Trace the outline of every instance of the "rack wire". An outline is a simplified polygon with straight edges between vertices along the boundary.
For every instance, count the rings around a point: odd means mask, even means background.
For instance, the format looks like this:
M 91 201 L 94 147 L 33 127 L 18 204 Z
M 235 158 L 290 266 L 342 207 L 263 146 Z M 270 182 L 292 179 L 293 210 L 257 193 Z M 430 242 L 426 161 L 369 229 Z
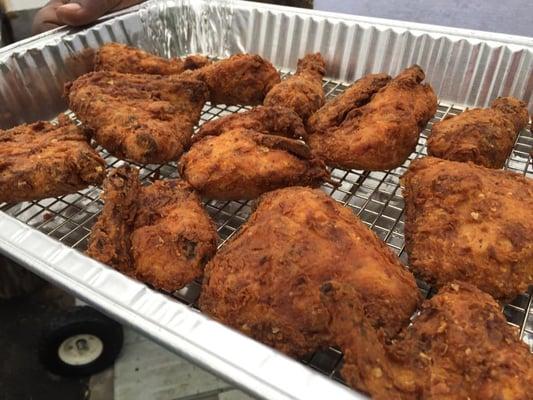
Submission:
M 416 149 L 401 167 L 388 171 L 367 171 L 345 170 L 336 168 L 331 171 L 333 178 L 339 182 L 339 187 L 326 183 L 321 188 L 343 206 L 350 208 L 367 225 L 398 255 L 403 263 L 407 265 L 407 256 L 405 250 L 403 213 L 404 207 L 399 180 L 413 160 L 426 155 L 426 140 L 433 124 L 449 115 L 457 115 L 463 111 L 464 107 L 441 102 L 435 115 L 421 134 Z M 0 204 L 0 210 L 10 215 L 66 245 L 83 252 L 86 248 L 89 235 L 103 205 L 100 199 L 101 189 L 97 187 L 90 187 L 76 193 L 37 201 L 14 204 Z M 207 211 L 216 223 L 220 240 L 219 247 L 224 245 L 240 228 L 251 213 L 252 201 L 228 201 L 206 200 L 204 204 Z M 516 327 L 522 339 L 533 349 L 533 286 L 528 292 L 519 296 L 511 303 L 503 306 L 503 311 L 510 325 Z M 533 178 L 533 165 L 529 154 L 533 146 L 533 138 L 524 129 L 518 137 L 511 155 L 504 168 Z M 324 351 L 317 352 L 302 360 L 303 364 L 342 382 L 339 372 L 342 362 L 342 353 L 334 347 Z M 179 177 L 176 162 L 163 165 L 141 165 L 130 163 L 139 167 L 141 179 L 145 181 L 158 179 Z M 208 104 L 204 107 L 199 125 L 225 115 L 242 111 L 250 107 L 213 105 Z M 201 285 L 198 280 L 174 293 L 174 297 L 186 304 L 195 308 Z M 324 80 L 323 84 L 327 99 L 332 98 L 343 92 L 348 86 L 332 80 Z M 128 163 L 111 155 L 101 147 L 97 149 L 106 161 L 108 168 L 115 168 Z M 422 281 L 417 281 L 424 298 L 433 294 L 432 288 Z M 70 111 L 65 113 L 79 123 Z M 285 77 L 289 74 L 285 72 L 281 74 Z

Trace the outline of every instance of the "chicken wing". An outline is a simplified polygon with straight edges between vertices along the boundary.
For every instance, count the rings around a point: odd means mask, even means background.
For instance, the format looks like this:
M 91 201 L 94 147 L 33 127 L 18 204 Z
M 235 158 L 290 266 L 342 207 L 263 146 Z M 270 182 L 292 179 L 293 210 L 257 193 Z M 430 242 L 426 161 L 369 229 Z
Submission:
M 517 333 L 505 320 L 498 303 L 487 294 L 466 283 L 454 282 L 443 288 L 437 295 L 423 303 L 420 314 L 390 345 L 384 344 L 362 317 L 361 301 L 353 297 L 353 288 L 335 282 L 325 284 L 322 289 L 322 296 L 332 316 L 331 328 L 334 340 L 344 352 L 344 364 L 341 373 L 349 385 L 371 394 L 374 400 L 415 400 L 424 399 L 457 400 L 469 399 L 474 400 L 525 400 L 530 398 L 530 389 L 533 382 L 533 357 L 526 345 L 519 340 Z
M 265 192 L 283 187 L 299 185 L 308 186 L 317 186 L 329 178 L 329 173 L 322 161 L 311 155 L 308 146 L 301 141 L 241 128 L 237 128 L 225 132 L 217 136 L 207 136 L 197 141 L 179 162 L 180 175 L 204 196 L 215 199 L 228 200 L 253 199 Z
M 426 281 L 439 287 L 453 280 L 459 279 L 471 283 L 500 300 L 509 300 L 526 290 L 529 284 L 533 283 L 533 247 L 529 239 L 533 233 L 533 182 L 523 176 L 510 172 L 489 169 L 475 165 L 427 157 L 413 162 L 403 178 L 406 217 L 405 226 L 406 247 L 412 270 Z
M 207 87 L 201 82 L 181 79 L 176 76 L 144 75 L 135 75 L 104 71 L 86 74 L 67 86 L 70 107 L 84 124 L 93 130 L 95 140 L 114 156 L 141 163 L 163 163 L 177 159 L 189 144 L 194 125 L 198 122 L 202 108 L 208 96 Z
M 0 162 L 0 202 L 15 202 L 40 199 L 48 197 L 54 197 L 75 192 L 90 185 L 99 185 L 105 177 L 105 162 L 87 142 L 87 138 L 83 131 L 71 122 L 66 116 L 61 115 L 57 125 L 46 122 L 39 122 L 28 125 L 21 125 L 9 130 L 0 130 L 0 152 L 2 156 Z
M 512 150 L 517 137 L 520 130 L 527 126 L 529 119 L 526 103 L 511 97 L 503 97 L 493 101 L 490 108 L 484 109 L 472 109 L 435 123 L 427 142 L 428 154 L 440 158 L 465 162 L 470 161 L 486 167 L 499 169 L 503 167 Z
M 263 104 L 266 106 L 279 106 L 288 108 L 293 110 L 301 117 L 304 122 L 316 111 L 325 104 L 325 96 L 322 84 L 322 80 L 326 72 L 326 64 L 320 53 L 316 53 L 307 55 L 298 61 L 296 73 L 272 88 L 266 96 Z
M 217 136 L 227 131 L 235 129 L 246 129 L 268 134 L 298 139 L 307 139 L 305 128 L 299 116 L 292 110 L 282 107 L 270 107 L 260 106 L 251 110 L 229 115 L 204 123 L 193 137 L 195 142 L 206 136 Z
M 370 170 L 385 170 L 399 167 L 415 149 L 418 139 L 419 133 L 433 116 L 437 107 L 437 98 L 432 88 L 426 84 L 421 84 L 425 76 L 420 67 L 414 66 L 406 69 L 377 92 L 367 104 L 349 111 L 338 126 L 322 131 L 317 131 L 309 136 L 309 143 L 314 153 L 329 165 L 335 167 Z M 366 96 L 369 92 L 363 92 Z
M 95 61 L 95 71 L 111 71 L 123 73 L 138 74 L 149 74 L 166 75 L 179 74 L 187 70 L 192 70 L 200 68 L 211 63 L 206 57 L 199 55 L 192 55 L 188 56 L 183 59 L 177 58 L 167 59 L 153 55 L 140 49 L 117 43 L 109 43 L 104 45 L 97 51 Z
M 202 275 L 204 266 L 215 253 L 218 239 L 216 228 L 201 205 L 198 197 L 187 183 L 179 180 L 159 180 L 148 186 L 139 186 L 138 170 L 128 167 L 122 167 L 110 173 L 105 185 L 103 210 L 91 233 L 87 254 L 94 258 L 157 288 L 169 292 L 177 290 Z
M 266 194 L 261 198 L 256 210 L 234 238 L 207 264 L 200 301 L 200 308 L 220 321 L 241 331 L 290 355 L 300 356 L 327 345 L 330 340 L 330 322 L 333 317 L 321 301 L 320 286 L 332 279 L 350 283 L 362 297 L 365 316 L 372 326 L 387 337 L 391 337 L 406 324 L 418 305 L 419 293 L 413 276 L 400 263 L 395 255 L 349 210 L 341 206 L 321 191 L 300 187 L 282 189 Z
M 391 78 L 388 74 L 369 74 L 356 81 L 347 89 L 344 92 L 330 100 L 307 120 L 307 128 L 310 133 L 317 132 L 325 132 L 341 125 L 351 111 L 361 107 L 369 102 L 374 94 L 390 82 Z
M 212 104 L 241 105 L 258 105 L 262 103 L 266 95 L 272 88 L 272 87 L 280 82 L 280 77 L 278 72 L 271 63 L 257 55 L 245 54 L 238 54 L 199 69 L 185 72 L 182 76 L 185 77 L 195 79 L 205 82 L 209 90 L 209 99 Z

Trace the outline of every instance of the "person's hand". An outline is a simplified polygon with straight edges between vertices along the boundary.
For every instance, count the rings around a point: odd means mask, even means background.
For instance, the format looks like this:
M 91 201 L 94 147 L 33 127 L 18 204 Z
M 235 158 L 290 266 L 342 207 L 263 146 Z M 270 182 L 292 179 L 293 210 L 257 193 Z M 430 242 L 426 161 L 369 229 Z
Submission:
M 94 21 L 105 14 L 125 8 L 142 2 L 143 0 L 52 0 L 40 10 L 39 10 L 34 19 L 32 29 L 34 34 L 40 33 L 63 25 L 78 26 L 84 25 Z

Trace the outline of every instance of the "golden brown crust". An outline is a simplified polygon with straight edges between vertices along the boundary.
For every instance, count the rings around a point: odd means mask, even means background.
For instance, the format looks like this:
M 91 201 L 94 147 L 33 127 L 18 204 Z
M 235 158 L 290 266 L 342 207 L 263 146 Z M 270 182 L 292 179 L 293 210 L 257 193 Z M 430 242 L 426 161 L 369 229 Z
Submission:
M 391 78 L 388 74 L 369 74 L 354 82 L 350 87 L 340 94 L 329 101 L 309 118 L 307 122 L 307 128 L 310 133 L 317 132 L 324 132 L 331 128 L 338 127 L 344 120 L 351 111 L 368 103 L 371 99 L 373 95 L 390 82 Z
M 411 400 L 428 399 L 451 400 L 525 400 L 530 398 L 530 389 L 533 382 L 533 358 L 525 344 L 521 342 L 515 330 L 507 324 L 498 303 L 487 294 L 468 284 L 460 282 L 454 282 L 445 287 L 433 298 L 423 303 L 420 314 L 390 345 L 380 345 L 380 340 L 361 316 L 360 302 L 347 300 L 347 293 L 351 296 L 350 288 L 340 284 L 332 285 L 329 307 L 343 317 L 332 318 L 332 326 L 344 355 L 343 376 L 349 385 L 370 393 L 375 400 Z
M 425 75 L 419 66 L 413 66 L 403 71 L 375 94 L 367 104 L 349 111 L 339 126 L 323 131 L 317 131 L 309 137 L 309 143 L 314 153 L 325 161 L 328 165 L 337 167 L 370 170 L 385 170 L 395 168 L 401 165 L 414 150 L 418 141 L 419 133 L 433 116 L 437 107 L 437 99 L 433 90 L 429 85 L 421 83 Z
M 405 226 L 406 248 L 408 252 L 410 265 L 414 272 L 431 284 L 442 286 L 453 280 L 458 279 L 471 283 L 498 299 L 509 300 L 526 290 L 529 284 L 533 283 L 533 246 L 529 239 L 533 231 L 533 182 L 522 176 L 510 172 L 493 170 L 475 165 L 427 157 L 413 162 L 403 178 L 406 217 Z
M 187 70 L 194 70 L 208 65 L 210 62 L 206 57 L 199 55 L 190 55 L 183 59 L 177 58 L 167 59 L 153 55 L 140 49 L 117 43 L 109 43 L 104 45 L 97 51 L 95 61 L 95 71 L 109 71 L 134 74 L 149 74 L 166 75 L 179 74 Z
M 110 171 L 104 183 L 101 197 L 104 202 L 104 206 L 95 224 L 92 229 L 88 244 L 87 255 L 128 275 L 133 275 L 135 270 L 131 250 L 131 236 L 138 207 L 138 197 L 141 189 L 138 169 L 127 166 Z
M 186 182 L 178 180 L 162 180 L 145 187 L 139 186 L 138 171 L 130 167 L 122 167 L 111 172 L 106 182 L 104 196 L 104 207 L 100 216 L 92 231 L 87 254 L 94 258 L 157 288 L 169 292 L 177 290 L 202 275 L 204 266 L 215 253 L 218 239 L 216 228 L 204 210 L 198 197 Z
M 470 161 L 489 168 L 502 168 L 511 152 L 519 132 L 527 125 L 529 118 L 526 103 L 511 97 L 495 99 L 491 107 L 486 109 L 473 109 L 465 111 L 458 115 L 447 118 L 434 124 L 427 143 L 429 155 L 449 160 L 466 162 Z
M 316 53 L 307 55 L 298 61 L 298 65 L 296 73 L 273 87 L 266 96 L 263 104 L 266 106 L 279 106 L 294 110 L 301 117 L 304 122 L 315 112 L 324 105 L 325 100 L 325 96 L 322 84 L 322 80 L 326 72 L 326 63 L 320 53 Z
M 246 111 L 229 115 L 204 123 L 193 137 L 193 141 L 197 141 L 206 136 L 217 136 L 227 131 L 239 128 L 253 130 L 257 132 L 298 139 L 306 139 L 307 135 L 303 124 L 299 116 L 293 111 L 289 109 L 281 107 L 270 107 L 260 106 Z
M 303 185 L 317 186 L 330 177 L 329 173 L 322 162 L 310 154 L 307 144 L 296 140 L 240 128 L 236 128 L 216 136 L 207 136 L 196 142 L 180 161 L 180 174 L 198 191 L 206 197 L 225 200 L 253 199 L 265 192 L 287 186 Z
M 333 278 L 351 284 L 362 297 L 365 316 L 373 326 L 390 337 L 408 322 L 419 301 L 419 294 L 413 277 L 399 262 L 396 256 L 355 216 L 319 190 L 294 186 L 268 193 L 261 197 L 257 208 L 237 236 L 224 246 L 207 266 L 200 303 L 201 309 L 221 321 L 290 355 L 303 355 L 329 343 L 330 321 L 332 317 L 320 297 L 320 287 Z
M 258 105 L 262 103 L 266 94 L 270 91 L 273 86 L 280 82 L 280 77 L 278 72 L 270 62 L 257 55 L 245 54 L 237 54 L 194 71 L 187 71 L 181 76 L 199 80 L 205 82 L 209 90 L 209 99 L 212 104 L 241 105 Z
M 83 131 L 75 125 L 65 116 L 60 116 L 57 125 L 46 122 L 39 122 L 28 125 L 21 125 L 6 131 L 0 130 L 0 149 L 1 153 L 0 168 L 0 202 L 15 202 L 33 200 L 73 193 L 90 185 L 99 185 L 105 177 L 105 162 L 89 144 Z
M 115 72 L 102 71 L 83 75 L 67 87 L 70 107 L 84 124 L 93 130 L 95 140 L 113 155 L 140 163 L 162 163 L 175 160 L 181 155 L 190 142 L 194 126 L 199 119 L 202 108 L 208 96 L 207 87 L 201 82 L 181 79 L 175 76 L 143 75 L 120 74 Z

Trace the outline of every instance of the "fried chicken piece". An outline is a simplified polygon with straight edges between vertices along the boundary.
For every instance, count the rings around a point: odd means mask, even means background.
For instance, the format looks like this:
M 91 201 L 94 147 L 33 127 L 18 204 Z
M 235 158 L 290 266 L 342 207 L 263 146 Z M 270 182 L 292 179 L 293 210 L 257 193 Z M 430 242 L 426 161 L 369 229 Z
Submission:
M 266 96 L 263 104 L 266 106 L 279 106 L 288 108 L 293 110 L 301 117 L 304 122 L 315 112 L 324 105 L 325 100 L 325 96 L 322 84 L 322 80 L 326 72 L 326 63 L 320 53 L 316 53 L 307 55 L 298 61 L 296 73 L 272 88 Z
M 533 281 L 533 247 L 529 239 L 533 233 L 533 181 L 512 172 L 493 170 L 470 164 L 427 157 L 414 161 L 403 178 L 406 217 L 405 226 L 406 245 L 412 270 L 424 280 L 439 287 L 453 280 L 467 281 L 500 300 L 510 300 L 520 293 L 524 292 Z
M 93 130 L 95 140 L 114 156 L 144 164 L 161 163 L 176 160 L 190 143 L 194 125 L 198 122 L 202 108 L 208 96 L 207 87 L 201 82 L 181 79 L 176 76 L 144 75 L 135 75 L 104 71 L 86 74 L 67 86 L 70 107 L 84 124 Z
M 426 84 L 421 84 L 424 78 L 424 73 L 421 68 L 415 65 L 403 71 L 375 94 L 367 104 L 348 112 L 340 125 L 323 131 L 317 131 L 310 136 L 309 143 L 314 153 L 331 166 L 345 168 L 369 170 L 385 170 L 399 167 L 415 149 L 418 139 L 419 133 L 436 112 L 437 98 L 432 88 Z M 364 89 L 368 86 L 360 84 Z
M 427 143 L 428 154 L 440 158 L 465 162 L 470 161 L 486 167 L 499 169 L 503 167 L 507 158 L 511 153 L 519 131 L 527 126 L 529 119 L 526 102 L 510 97 L 502 97 L 493 101 L 490 108 L 468 110 L 458 115 L 449 117 L 434 124 Z
M 90 185 L 99 185 L 105 177 L 105 162 L 87 142 L 87 138 L 83 131 L 75 125 L 65 116 L 61 114 L 57 125 L 42 121 L 27 125 L 21 125 L 8 130 L 0 130 L 0 149 L 2 156 L 0 163 L 0 202 L 16 202 L 43 199 L 73 193 Z
M 307 120 L 307 128 L 310 133 L 317 132 L 325 132 L 342 124 L 349 113 L 353 110 L 361 107 L 369 102 L 374 94 L 390 82 L 391 78 L 388 74 L 369 74 L 356 81 L 347 89 L 344 92 L 330 100 Z
M 95 71 L 109 71 L 134 74 L 149 74 L 166 75 L 179 74 L 187 70 L 192 70 L 200 68 L 211 63 L 206 57 L 199 55 L 189 55 L 183 59 L 179 58 L 167 59 L 153 55 L 140 49 L 117 43 L 107 43 L 97 50 L 95 61 Z
M 365 299 L 353 285 L 339 281 L 330 281 L 324 283 L 320 288 L 321 301 L 328 311 L 329 315 L 330 344 L 342 350 L 343 354 L 343 366 L 341 370 L 341 375 L 352 388 L 372 395 L 372 398 L 391 400 L 398 400 L 402 398 L 393 384 L 396 375 L 400 376 L 401 368 L 395 369 L 387 351 L 386 340 L 382 333 L 372 326 L 365 312 Z M 406 319 L 404 327 L 410 322 Z M 405 375 L 411 372 L 406 370 Z
M 188 71 L 181 75 L 185 77 L 199 80 L 205 82 L 209 90 L 209 101 L 213 104 L 240 105 L 258 105 L 262 103 L 266 95 L 272 88 L 272 87 L 280 82 L 280 77 L 278 72 L 271 63 L 258 55 L 244 54 L 238 54 L 193 71 Z
M 320 290 L 323 284 L 333 279 L 351 284 L 361 297 L 365 318 L 389 339 L 408 323 L 419 302 L 419 293 L 414 279 L 384 243 L 349 210 L 341 206 L 321 191 L 300 187 L 292 187 L 270 192 L 261 197 L 256 210 L 234 238 L 222 248 L 206 267 L 200 303 L 200 308 L 218 320 L 290 355 L 302 356 L 330 343 L 330 324 L 333 317 L 321 299 Z
M 180 176 L 187 180 L 198 192 L 209 198 L 224 200 L 254 199 L 265 192 L 283 187 L 300 185 L 307 186 L 318 186 L 324 181 L 329 179 L 329 174 L 323 162 L 312 155 L 307 145 L 301 141 L 241 128 L 237 128 L 225 132 L 217 136 L 206 136 L 195 143 L 181 159 L 179 165 Z
M 196 141 L 206 136 L 217 136 L 227 131 L 238 129 L 246 129 L 268 134 L 298 139 L 307 139 L 305 128 L 299 116 L 292 110 L 282 107 L 270 107 L 260 106 L 251 110 L 229 115 L 204 123 L 192 139 Z
M 111 172 L 106 182 L 104 196 L 105 204 L 102 212 L 92 231 L 87 254 L 92 257 L 157 288 L 169 292 L 177 290 L 202 275 L 204 266 L 217 250 L 217 238 L 216 228 L 203 208 L 198 197 L 186 182 L 178 180 L 158 180 L 148 186 L 139 186 L 138 170 L 128 167 L 122 167 Z
M 533 358 L 526 345 L 519 340 L 517 333 L 505 320 L 498 303 L 487 294 L 467 283 L 453 282 L 441 290 L 437 295 L 423 303 L 420 315 L 389 345 L 380 345 L 381 340 L 361 316 L 360 301 L 353 300 L 353 290 L 342 284 L 327 284 L 323 293 L 332 315 L 331 329 L 344 354 L 344 364 L 341 373 L 349 385 L 371 394 L 374 400 L 413 400 L 424 399 L 457 400 L 469 399 L 474 400 L 525 400 L 530 398 L 530 389 L 533 382 Z
M 87 255 L 128 275 L 134 275 L 135 269 L 133 258 L 131 252 L 131 237 L 138 208 L 138 198 L 141 188 L 138 170 L 130 167 L 126 166 L 110 171 L 103 185 L 103 192 L 100 196 L 104 202 L 104 206 L 96 222 L 92 228 L 87 251 Z

